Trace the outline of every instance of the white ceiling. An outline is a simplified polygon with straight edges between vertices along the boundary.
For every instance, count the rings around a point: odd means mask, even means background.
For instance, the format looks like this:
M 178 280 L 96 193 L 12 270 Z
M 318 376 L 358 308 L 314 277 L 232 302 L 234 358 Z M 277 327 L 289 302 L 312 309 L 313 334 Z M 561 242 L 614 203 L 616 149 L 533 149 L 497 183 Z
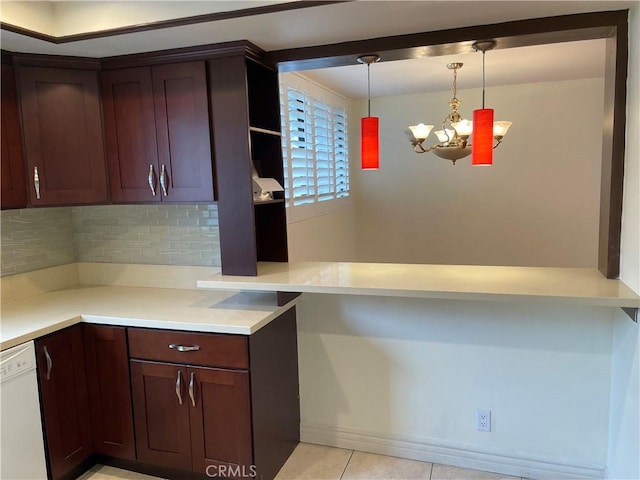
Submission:
M 486 87 L 495 86 L 602 77 L 605 64 L 605 39 L 497 50 L 486 53 Z M 388 62 L 381 61 L 371 65 L 371 97 L 399 95 L 452 90 L 453 73 L 445 66 L 449 63 L 461 62 L 465 65 L 458 71 L 457 89 L 477 88 L 482 86 L 482 55 L 479 51 L 471 53 Z M 304 71 L 300 73 L 346 97 L 353 98 L 367 98 L 367 66 L 359 64 L 351 66 Z
M 123 35 L 56 45 L 2 30 L 0 38 L 2 48 L 8 51 L 101 57 L 246 39 L 268 51 L 411 33 L 416 33 L 515 20 L 585 12 L 623 9 L 640 5 L 640 1 L 591 0 L 587 1 L 420 1 L 359 0 L 348 2 Z M 228 1 L 103 2 L 97 1 L 54 2 L 2 2 L 0 14 L 2 21 L 33 29 L 42 24 L 40 31 L 49 30 L 61 35 L 187 16 L 267 4 L 274 2 Z M 554 79 L 583 78 L 601 75 L 604 55 L 603 41 L 588 41 L 566 44 L 494 51 L 487 53 L 487 86 Z M 477 87 L 481 79 L 481 53 L 470 53 L 453 57 L 435 57 L 375 64 L 371 67 L 373 95 L 449 90 L 451 86 L 451 74 L 444 66 L 452 60 L 466 63 L 459 73 L 459 88 Z M 366 66 L 354 66 L 307 72 L 315 79 L 349 96 L 357 97 L 366 96 Z

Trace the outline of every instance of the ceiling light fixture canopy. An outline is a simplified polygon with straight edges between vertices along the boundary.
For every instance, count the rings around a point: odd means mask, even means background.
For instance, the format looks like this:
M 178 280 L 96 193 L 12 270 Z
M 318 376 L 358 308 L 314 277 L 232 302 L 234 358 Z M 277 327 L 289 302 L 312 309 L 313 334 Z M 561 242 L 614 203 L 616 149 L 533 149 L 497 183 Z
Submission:
M 449 104 L 451 110 L 441 124 L 442 128 L 434 132 L 439 142 L 429 147 L 423 145 L 435 125 L 426 125 L 422 123 L 410 127 L 405 132 L 415 152 L 419 154 L 431 152 L 444 159 L 450 160 L 454 165 L 457 160 L 469 156 L 473 149 L 470 139 L 478 143 L 477 136 L 478 131 L 474 136 L 474 122 L 463 118 L 458 110 L 462 102 L 457 97 L 457 72 L 464 64 L 460 62 L 448 63 L 447 68 L 453 71 L 453 94 Z M 491 109 L 484 109 L 484 53 L 497 45 L 493 39 L 488 41 L 476 42 L 473 45 L 474 50 L 483 52 L 483 109 L 474 111 L 474 118 L 476 122 L 484 122 L 484 130 L 491 128 L 492 140 L 489 144 L 490 151 L 499 145 L 511 125 L 509 121 L 499 121 L 493 122 L 493 118 L 489 119 L 486 111 Z M 488 122 L 492 122 L 492 128 L 487 126 Z M 484 146 L 488 145 L 485 140 Z M 476 124 L 480 128 L 480 123 Z

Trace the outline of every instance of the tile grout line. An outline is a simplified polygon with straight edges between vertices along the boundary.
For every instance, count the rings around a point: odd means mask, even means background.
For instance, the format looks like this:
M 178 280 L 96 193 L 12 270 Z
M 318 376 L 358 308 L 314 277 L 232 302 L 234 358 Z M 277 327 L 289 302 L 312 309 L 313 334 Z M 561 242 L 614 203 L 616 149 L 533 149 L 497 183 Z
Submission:
M 355 450 L 352 450 L 348 460 L 346 463 L 344 468 L 339 478 L 339 480 L 343 480 L 342 479 L 354 454 Z

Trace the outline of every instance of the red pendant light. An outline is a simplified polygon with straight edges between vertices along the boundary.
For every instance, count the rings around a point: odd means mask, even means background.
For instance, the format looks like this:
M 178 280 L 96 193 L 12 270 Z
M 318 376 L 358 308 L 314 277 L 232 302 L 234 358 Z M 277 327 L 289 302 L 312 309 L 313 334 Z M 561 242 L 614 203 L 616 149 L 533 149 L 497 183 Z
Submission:
M 486 51 L 495 48 L 496 42 L 492 40 L 473 43 L 473 48 L 477 51 L 482 51 L 483 56 L 482 63 L 482 109 L 474 110 L 473 115 L 472 148 L 472 165 L 476 166 L 485 165 L 483 166 L 492 165 L 493 161 L 493 132 L 494 110 L 485 108 L 485 55 Z
M 472 165 L 492 165 L 493 141 L 493 132 L 494 110 L 485 108 L 473 111 L 472 151 Z
M 361 168 L 364 170 L 379 169 L 379 117 L 371 117 L 370 112 L 371 108 L 370 91 L 370 64 L 380 61 L 380 57 L 376 55 L 366 55 L 357 58 L 358 62 L 367 65 L 368 81 L 368 116 L 361 118 Z
M 379 117 L 361 117 L 361 169 L 379 169 Z

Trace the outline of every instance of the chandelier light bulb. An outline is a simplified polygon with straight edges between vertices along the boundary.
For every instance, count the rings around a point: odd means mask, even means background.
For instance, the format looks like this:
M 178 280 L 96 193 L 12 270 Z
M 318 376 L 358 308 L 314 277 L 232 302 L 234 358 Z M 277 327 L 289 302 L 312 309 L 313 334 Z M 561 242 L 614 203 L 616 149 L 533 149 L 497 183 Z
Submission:
M 467 137 L 472 134 L 473 126 L 473 122 L 467 119 L 463 119 L 458 122 L 455 122 L 451 124 L 457 133 L 459 135 L 463 137 Z
M 448 144 L 453 140 L 455 131 L 452 129 L 446 129 L 442 130 L 434 131 L 434 133 L 437 137 L 439 141 L 440 142 L 444 144 Z
M 512 122 L 506 121 L 495 121 L 493 125 L 493 136 L 496 137 L 504 137 L 512 124 Z
M 416 139 L 422 141 L 426 139 L 431 131 L 435 127 L 432 125 L 426 125 L 422 123 L 414 126 L 409 127 L 411 131 Z

